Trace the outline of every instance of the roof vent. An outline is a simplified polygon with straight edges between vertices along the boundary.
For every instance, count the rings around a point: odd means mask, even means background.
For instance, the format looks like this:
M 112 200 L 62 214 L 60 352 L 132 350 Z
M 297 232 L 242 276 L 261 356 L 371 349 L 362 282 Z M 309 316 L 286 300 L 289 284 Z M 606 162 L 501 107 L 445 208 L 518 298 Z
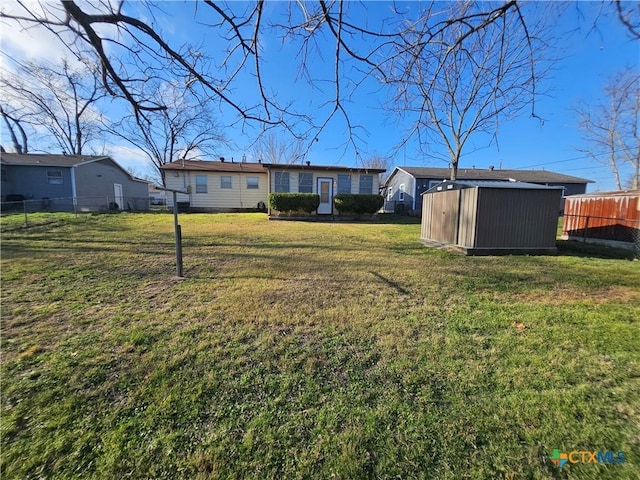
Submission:
M 225 158 L 224 157 L 220 157 L 220 162 L 225 162 Z
M 305 162 L 307 166 L 309 166 L 311 162 L 308 160 Z
M 247 155 L 243 154 L 242 159 L 242 163 L 246 163 L 247 159 L 246 161 L 246 156 Z
M 495 167 L 492 165 L 490 165 L 489 168 L 490 171 L 493 171 Z

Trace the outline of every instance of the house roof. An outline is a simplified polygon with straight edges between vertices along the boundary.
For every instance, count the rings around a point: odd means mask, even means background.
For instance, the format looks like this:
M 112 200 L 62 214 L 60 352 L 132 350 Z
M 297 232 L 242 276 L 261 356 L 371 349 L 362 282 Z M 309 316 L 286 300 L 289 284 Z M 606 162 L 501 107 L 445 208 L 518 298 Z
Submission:
M 450 185 L 453 188 L 480 188 L 503 189 L 534 190 L 562 190 L 562 186 L 549 186 L 532 183 L 514 181 L 480 181 L 446 180 L 424 192 L 425 193 L 430 193 L 448 190 Z
M 293 164 L 265 164 L 265 167 L 269 169 L 286 170 L 292 170 L 339 171 L 361 173 L 382 173 L 386 171 L 385 169 L 375 168 L 363 168 L 339 166 L 317 165 L 311 164 L 307 165 Z
M 109 156 L 101 155 L 73 155 L 51 154 L 23 154 L 0 152 L 0 163 L 4 165 L 27 166 L 41 166 L 46 167 L 69 168 L 103 160 L 108 160 L 129 176 L 131 180 L 148 184 L 148 181 L 134 177 L 119 164 Z
M 260 163 L 217 161 L 191 160 L 179 160 L 174 162 L 169 163 L 162 166 L 161 169 L 166 170 L 179 170 L 200 171 L 223 172 L 235 172 L 258 173 L 267 173 L 264 165 Z
M 580 184 L 593 183 L 592 180 L 562 174 L 544 170 L 529 170 L 477 169 L 465 169 L 459 168 L 457 174 L 457 180 L 499 180 L 503 181 L 513 179 L 520 182 L 539 183 L 576 183 Z M 449 178 L 451 173 L 449 168 L 411 167 L 396 167 L 417 178 L 440 179 L 445 179 Z
M 107 156 L 77 155 L 47 154 L 23 154 L 2 152 L 0 155 L 0 161 L 4 164 L 9 165 L 32 166 L 43 166 L 70 167 L 86 163 L 94 162 L 100 160 L 111 158 Z
M 572 195 L 569 197 L 585 197 L 589 198 L 606 197 L 640 197 L 640 188 L 635 190 L 613 191 L 601 192 L 597 192 L 586 194 L 580 194 Z

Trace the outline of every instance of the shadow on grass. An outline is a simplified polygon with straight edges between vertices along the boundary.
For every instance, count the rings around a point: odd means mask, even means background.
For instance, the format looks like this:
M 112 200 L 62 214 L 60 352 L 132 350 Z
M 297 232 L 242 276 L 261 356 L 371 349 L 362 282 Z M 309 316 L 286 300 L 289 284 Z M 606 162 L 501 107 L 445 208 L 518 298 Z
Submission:
M 557 240 L 558 255 L 567 256 L 589 257 L 607 259 L 633 260 L 634 258 L 638 258 L 638 254 L 634 251 L 602 245 L 590 243 L 585 243 L 573 240 Z

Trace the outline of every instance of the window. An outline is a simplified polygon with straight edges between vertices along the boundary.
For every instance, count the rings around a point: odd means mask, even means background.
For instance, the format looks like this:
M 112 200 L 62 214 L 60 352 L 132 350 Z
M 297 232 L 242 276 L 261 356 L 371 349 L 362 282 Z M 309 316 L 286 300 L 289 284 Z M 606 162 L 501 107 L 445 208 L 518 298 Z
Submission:
M 222 176 L 220 177 L 221 181 L 220 188 L 223 189 L 231 189 L 232 187 L 232 177 L 230 176 Z
M 259 178 L 257 177 L 247 177 L 247 189 L 259 189 Z
M 360 175 L 359 182 L 359 194 L 373 194 L 373 175 Z
M 195 193 L 207 193 L 207 176 L 205 175 L 196 175 L 195 178 Z
M 351 194 L 351 175 L 337 175 L 337 194 Z
M 63 180 L 62 171 L 60 170 L 47 170 L 47 183 L 50 184 L 63 184 Z
M 405 184 L 400 184 L 399 189 L 399 198 L 398 198 L 400 202 L 403 202 L 404 200 L 405 188 Z
M 299 173 L 298 182 L 298 193 L 313 193 L 313 173 Z
M 289 172 L 275 172 L 275 192 L 289 193 Z
M 387 190 L 387 201 L 392 201 L 393 197 L 393 189 L 390 185 Z
M 1 180 L 2 182 L 6 182 L 8 181 L 8 177 L 7 172 L 5 168 L 2 168 L 1 171 Z

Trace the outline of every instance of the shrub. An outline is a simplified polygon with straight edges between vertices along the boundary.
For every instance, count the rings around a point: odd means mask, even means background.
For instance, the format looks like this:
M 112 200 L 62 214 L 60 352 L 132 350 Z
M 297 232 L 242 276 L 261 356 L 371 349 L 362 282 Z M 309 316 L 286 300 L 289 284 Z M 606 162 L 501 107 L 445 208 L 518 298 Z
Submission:
M 317 209 L 320 203 L 320 197 L 318 194 L 304 193 L 271 193 L 268 197 L 269 205 L 271 209 L 281 212 L 294 212 L 301 211 L 309 214 Z
M 381 195 L 373 194 L 337 194 L 334 201 L 336 209 L 342 214 L 346 213 L 361 214 L 374 214 L 383 206 L 384 200 Z

